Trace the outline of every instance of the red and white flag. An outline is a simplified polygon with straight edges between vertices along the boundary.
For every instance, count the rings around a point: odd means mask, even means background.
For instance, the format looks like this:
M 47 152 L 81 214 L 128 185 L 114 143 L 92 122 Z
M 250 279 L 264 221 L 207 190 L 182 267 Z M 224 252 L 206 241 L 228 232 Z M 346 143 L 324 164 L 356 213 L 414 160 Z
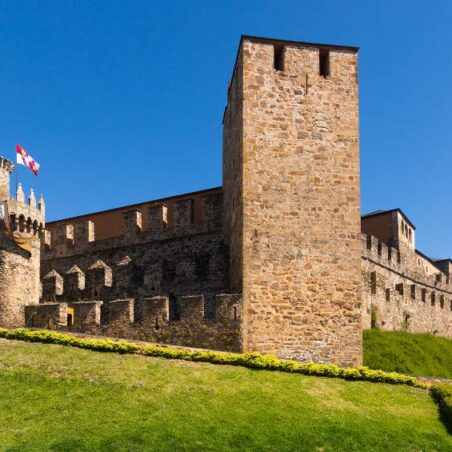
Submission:
M 20 165 L 28 166 L 37 177 L 40 165 L 24 150 L 20 144 L 16 144 L 16 160 L 17 164 L 22 164 Z

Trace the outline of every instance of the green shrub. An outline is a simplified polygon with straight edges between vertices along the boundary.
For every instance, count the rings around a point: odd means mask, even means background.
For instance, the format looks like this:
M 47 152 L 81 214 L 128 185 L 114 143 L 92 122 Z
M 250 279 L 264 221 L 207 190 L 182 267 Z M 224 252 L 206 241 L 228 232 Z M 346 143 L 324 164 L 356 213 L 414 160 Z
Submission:
M 433 385 L 430 390 L 433 398 L 437 403 L 439 407 L 441 417 L 443 422 L 451 434 L 452 432 L 452 385 Z
M 394 372 L 385 372 L 381 370 L 372 370 L 365 366 L 353 368 L 342 368 L 335 365 L 314 363 L 301 363 L 289 360 L 283 360 L 271 355 L 263 355 L 259 353 L 231 353 L 203 350 L 192 350 L 152 345 L 144 345 L 123 341 L 117 341 L 109 339 L 90 339 L 80 338 L 58 332 L 45 330 L 28 330 L 23 328 L 12 330 L 0 328 L 0 337 L 35 342 L 58 344 L 103 352 L 132 353 L 162 358 L 242 366 L 254 369 L 270 370 L 308 375 L 339 378 L 349 380 L 358 380 L 394 384 L 402 384 L 422 388 L 427 386 L 413 377 L 399 374 Z

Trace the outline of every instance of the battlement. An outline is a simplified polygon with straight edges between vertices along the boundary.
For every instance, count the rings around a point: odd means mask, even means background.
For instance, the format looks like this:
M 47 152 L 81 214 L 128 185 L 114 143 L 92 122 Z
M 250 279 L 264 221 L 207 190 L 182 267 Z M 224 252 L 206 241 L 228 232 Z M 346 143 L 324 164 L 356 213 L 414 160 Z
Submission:
M 12 231 L 27 232 L 37 234 L 44 230 L 45 226 L 45 203 L 42 195 L 40 195 L 39 201 L 37 204 L 33 189 L 30 189 L 27 201 L 26 202 L 22 186 L 19 183 L 16 193 L 16 199 L 10 199 L 7 201 L 7 205 L 10 217 L 10 223 Z
M 27 306 L 25 312 L 27 326 L 33 327 L 69 330 L 118 337 L 128 337 L 137 339 L 196 346 L 207 346 L 234 350 L 238 349 L 238 333 L 241 322 L 242 301 L 240 295 L 226 294 L 219 294 L 214 297 L 215 313 L 212 319 L 205 316 L 205 297 L 201 295 L 180 296 L 177 317 L 172 316 L 171 298 L 165 296 L 149 297 L 139 300 L 129 298 L 113 300 L 107 302 L 98 300 L 44 303 Z
M 72 307 L 76 316 L 69 326 L 64 320 L 55 322 L 62 326 L 76 327 L 83 330 L 84 327 L 92 325 L 108 325 L 117 321 L 140 324 L 159 329 L 165 323 L 223 322 L 240 322 L 242 313 L 241 296 L 237 294 L 219 294 L 214 296 L 215 315 L 207 320 L 205 313 L 205 295 L 187 295 L 178 297 L 178 316 L 172 315 L 171 299 L 167 296 L 145 297 L 139 302 L 131 298 L 106 301 L 93 300 L 83 301 L 48 302 L 27 306 L 32 311 L 44 314 L 48 311 L 49 307 L 54 307 L 58 311 Z M 37 325 L 30 318 L 29 326 L 38 326 L 47 327 L 43 324 Z M 141 315 L 135 321 L 135 312 L 141 310 Z M 59 319 L 64 317 L 58 314 Z
M 50 258 L 74 255 L 82 253 L 120 247 L 205 233 L 220 232 L 222 227 L 222 193 L 205 194 L 196 200 L 191 198 L 180 199 L 170 203 L 160 202 L 154 203 L 142 208 L 133 207 L 122 211 L 122 235 L 100 240 L 96 238 L 95 222 L 90 219 L 72 223 L 66 222 L 51 223 L 42 238 L 44 258 Z
M 404 253 L 393 247 L 387 245 L 373 235 L 361 234 L 361 241 L 362 257 L 371 261 L 376 264 L 380 265 L 404 277 L 423 285 L 436 289 L 452 293 L 452 282 L 449 276 L 438 269 L 437 273 L 433 275 L 426 275 L 414 257 L 408 255 L 408 251 Z

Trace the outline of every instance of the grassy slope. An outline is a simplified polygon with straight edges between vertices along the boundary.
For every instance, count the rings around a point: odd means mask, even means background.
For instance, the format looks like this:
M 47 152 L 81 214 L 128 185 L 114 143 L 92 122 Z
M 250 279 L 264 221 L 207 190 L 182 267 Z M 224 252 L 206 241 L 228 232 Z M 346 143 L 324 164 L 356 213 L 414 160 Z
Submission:
M 366 330 L 364 334 L 364 364 L 372 368 L 424 376 L 434 376 L 452 379 L 452 340 L 433 336 L 428 334 L 412 334 L 404 332 L 390 332 L 378 330 Z
M 59 346 L 0 340 L 0 447 L 4 450 L 78 450 L 224 450 L 228 449 L 257 450 L 366 450 L 452 450 L 452 440 L 439 420 L 437 409 L 426 391 L 409 387 L 311 377 L 241 368 L 127 355 L 107 354 Z

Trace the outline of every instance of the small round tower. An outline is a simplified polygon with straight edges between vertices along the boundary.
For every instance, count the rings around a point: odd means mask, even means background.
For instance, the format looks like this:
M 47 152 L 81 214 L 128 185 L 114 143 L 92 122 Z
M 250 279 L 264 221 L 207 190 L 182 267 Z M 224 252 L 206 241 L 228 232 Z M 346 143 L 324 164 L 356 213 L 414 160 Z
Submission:
M 40 293 L 40 237 L 45 226 L 45 208 L 42 198 L 38 207 L 32 190 L 27 201 L 20 194 L 22 187 L 18 187 L 15 199 L 10 198 L 10 176 L 14 168 L 13 164 L 7 159 L 0 157 L 0 327 L 19 327 L 25 325 L 25 305 L 38 304 Z

